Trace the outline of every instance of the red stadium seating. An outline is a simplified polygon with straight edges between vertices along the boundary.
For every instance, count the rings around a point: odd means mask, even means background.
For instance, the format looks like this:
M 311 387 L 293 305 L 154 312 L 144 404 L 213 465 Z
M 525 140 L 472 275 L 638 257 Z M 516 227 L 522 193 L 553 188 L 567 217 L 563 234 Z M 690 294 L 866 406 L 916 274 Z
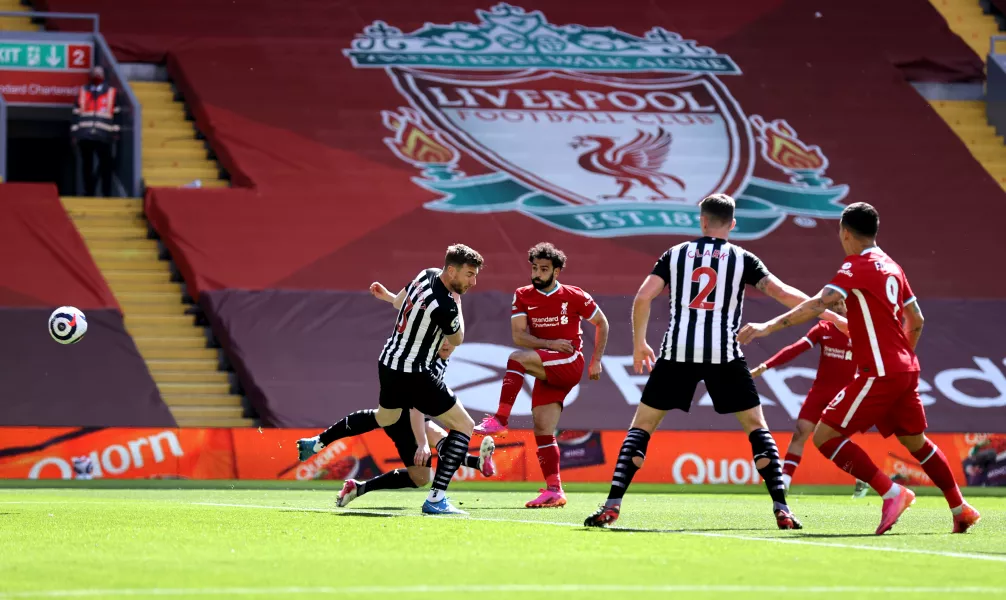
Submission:
M 126 331 L 118 305 L 75 228 L 60 203 L 54 185 L 0 184 L 0 254 L 6 258 L 0 261 L 0 361 L 5 367 L 0 382 L 0 426 L 19 425 L 75 426 L 173 426 L 175 422 L 163 401 L 132 339 Z M 52 310 L 66 304 L 85 310 L 88 322 L 88 335 L 75 345 L 63 346 L 49 338 L 46 322 Z

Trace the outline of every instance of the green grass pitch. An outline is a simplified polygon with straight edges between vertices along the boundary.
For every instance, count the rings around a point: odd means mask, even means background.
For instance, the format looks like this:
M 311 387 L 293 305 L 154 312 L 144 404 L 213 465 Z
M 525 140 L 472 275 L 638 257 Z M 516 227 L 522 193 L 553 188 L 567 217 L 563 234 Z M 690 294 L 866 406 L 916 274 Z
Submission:
M 777 531 L 764 490 L 723 487 L 635 486 L 625 501 L 618 529 L 585 530 L 581 522 L 604 498 L 604 485 L 569 485 L 569 504 L 563 509 L 528 510 L 522 507 L 537 488 L 527 485 L 452 486 L 451 499 L 470 514 L 466 517 L 424 517 L 419 510 L 425 491 L 376 493 L 361 497 L 344 510 L 333 507 L 337 486 L 279 483 L 106 481 L 102 482 L 0 482 L 0 600 L 20 598 L 391 598 L 402 600 L 425 598 L 662 598 L 844 596 L 857 598 L 1006 596 L 1006 498 L 992 490 L 965 490 L 985 518 L 969 535 L 950 535 L 950 514 L 941 496 L 923 495 L 889 535 L 872 536 L 881 512 L 877 496 L 851 500 L 848 489 L 794 489 L 790 503 L 805 525 L 803 532 Z

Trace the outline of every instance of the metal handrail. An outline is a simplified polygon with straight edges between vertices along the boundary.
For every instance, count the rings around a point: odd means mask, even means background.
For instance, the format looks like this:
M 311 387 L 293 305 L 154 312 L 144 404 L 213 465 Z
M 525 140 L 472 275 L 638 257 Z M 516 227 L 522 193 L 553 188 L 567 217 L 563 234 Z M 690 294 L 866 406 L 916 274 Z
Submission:
M 57 12 L 35 11 L 0 11 L 0 17 L 21 17 L 51 19 L 55 19 L 88 20 L 92 21 L 92 33 L 99 33 L 99 15 L 91 13 L 71 13 Z
M 103 55 L 109 63 L 110 70 L 118 74 L 120 81 L 120 88 L 126 95 L 133 109 L 133 160 L 132 181 L 127 183 L 131 186 L 125 192 L 130 196 L 139 196 L 142 190 L 142 108 L 139 101 L 128 82 L 121 74 L 118 63 L 103 36 L 95 32 L 95 40 Z M 122 182 L 125 188 L 127 182 Z
M 998 41 L 1006 41 L 1006 35 L 994 35 L 990 37 L 990 47 L 989 54 L 995 54 L 995 43 Z

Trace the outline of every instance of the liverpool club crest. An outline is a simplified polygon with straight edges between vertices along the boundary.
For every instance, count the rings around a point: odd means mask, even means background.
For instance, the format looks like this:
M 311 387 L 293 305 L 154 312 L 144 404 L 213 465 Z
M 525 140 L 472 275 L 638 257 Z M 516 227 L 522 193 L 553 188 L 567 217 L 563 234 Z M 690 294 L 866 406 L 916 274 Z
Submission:
M 713 193 L 728 193 L 738 200 L 736 239 L 755 239 L 766 235 L 789 215 L 837 218 L 849 188 L 823 177 L 827 162 L 819 147 L 805 145 L 786 121 L 745 115 L 720 78 L 742 74 L 729 57 L 657 27 L 638 37 L 612 29 L 550 24 L 543 14 L 500 3 L 489 11 L 477 11 L 479 24 L 430 25 L 408 34 L 379 21 L 367 28 L 345 52 L 356 67 L 384 69 L 409 105 L 381 112 L 389 136 L 384 141 L 395 155 L 421 170 L 414 183 L 441 195 L 426 208 L 454 212 L 518 211 L 560 229 L 595 238 L 651 234 L 695 234 L 699 231 L 697 201 Z M 758 157 L 778 169 L 787 180 L 770 180 L 751 176 Z M 457 165 L 462 152 L 483 166 L 478 173 L 463 173 Z

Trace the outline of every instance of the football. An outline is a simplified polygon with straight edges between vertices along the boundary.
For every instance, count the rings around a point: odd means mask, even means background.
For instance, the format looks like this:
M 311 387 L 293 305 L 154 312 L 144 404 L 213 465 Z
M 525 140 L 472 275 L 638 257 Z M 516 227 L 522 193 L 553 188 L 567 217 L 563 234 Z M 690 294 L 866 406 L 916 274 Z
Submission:
M 48 326 L 49 332 L 53 339 L 61 344 L 75 344 L 83 338 L 87 330 L 86 316 L 77 308 L 70 306 L 64 306 L 55 310 L 50 316 Z

